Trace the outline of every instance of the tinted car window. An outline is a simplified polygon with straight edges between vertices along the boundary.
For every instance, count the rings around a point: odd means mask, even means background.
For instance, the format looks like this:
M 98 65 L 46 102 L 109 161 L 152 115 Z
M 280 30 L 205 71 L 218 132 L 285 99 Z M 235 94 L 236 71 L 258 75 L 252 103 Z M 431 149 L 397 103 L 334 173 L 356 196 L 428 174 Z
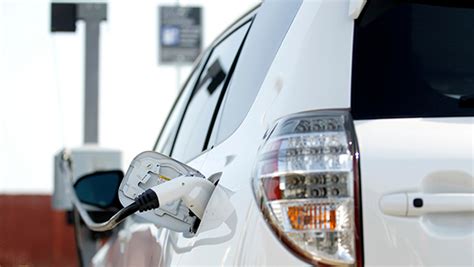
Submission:
M 184 113 L 185 107 L 192 92 L 197 79 L 202 68 L 203 62 L 199 62 L 196 66 L 190 75 L 184 86 L 173 107 L 171 112 L 168 117 L 161 131 L 154 149 L 156 151 L 169 156 L 171 151 L 172 146 L 175 138 L 179 123 Z
M 225 82 L 229 77 L 231 68 L 238 50 L 240 47 L 247 31 L 250 23 L 249 22 L 237 29 L 227 37 L 215 46 L 209 57 L 197 84 L 193 91 L 180 127 L 178 133 L 172 153 L 172 156 L 178 160 L 185 162 L 190 160 L 204 150 L 205 142 L 213 115 Z
M 351 102 L 352 114 L 355 119 L 427 117 L 474 116 L 474 66 L 474 11 L 473 4 L 461 1 L 378 1 L 369 3 L 365 12 L 355 25 L 352 93 Z
M 269 68 L 301 4 L 300 0 L 292 1 L 264 1 L 253 22 L 240 55 L 239 60 L 227 90 L 223 106 L 219 112 L 218 121 L 218 132 L 213 132 L 211 142 L 219 143 L 228 137 L 234 132 L 244 119 L 254 101 Z

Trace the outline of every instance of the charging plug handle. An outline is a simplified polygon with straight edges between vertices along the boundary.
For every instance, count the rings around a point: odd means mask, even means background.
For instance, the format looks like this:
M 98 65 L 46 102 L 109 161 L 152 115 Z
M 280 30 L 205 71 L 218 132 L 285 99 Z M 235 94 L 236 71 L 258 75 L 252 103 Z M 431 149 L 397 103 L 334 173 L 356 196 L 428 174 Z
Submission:
M 157 194 L 151 189 L 147 189 L 144 193 L 140 194 L 135 200 L 135 202 L 138 206 L 138 212 L 142 212 L 154 209 L 159 208 L 160 204 Z

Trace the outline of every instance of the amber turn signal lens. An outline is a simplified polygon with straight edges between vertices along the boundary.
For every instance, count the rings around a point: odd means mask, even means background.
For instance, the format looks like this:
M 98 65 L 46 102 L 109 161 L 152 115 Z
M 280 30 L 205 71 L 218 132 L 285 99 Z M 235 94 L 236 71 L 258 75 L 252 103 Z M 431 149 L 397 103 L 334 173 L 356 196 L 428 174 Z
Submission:
M 288 216 L 291 225 L 293 229 L 298 230 L 307 230 L 324 229 L 335 230 L 336 226 L 336 210 L 330 208 L 326 205 L 306 205 L 302 206 L 296 206 L 288 207 Z

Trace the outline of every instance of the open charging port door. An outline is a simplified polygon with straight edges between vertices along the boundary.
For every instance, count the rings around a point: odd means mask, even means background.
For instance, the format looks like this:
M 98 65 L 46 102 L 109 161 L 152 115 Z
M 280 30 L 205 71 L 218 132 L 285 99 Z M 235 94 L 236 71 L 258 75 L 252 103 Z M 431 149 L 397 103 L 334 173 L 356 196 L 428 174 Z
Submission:
M 206 178 L 196 170 L 171 158 L 155 152 L 148 151 L 138 154 L 131 163 L 127 172 L 119 188 L 118 194 L 121 204 L 125 207 L 133 203 L 137 197 L 148 189 L 176 178 L 186 176 L 190 176 Z M 159 208 L 134 214 L 150 222 L 177 232 L 182 232 L 186 235 L 193 235 L 196 229 L 196 225 L 199 221 L 198 217 L 185 206 L 182 200 L 178 200 L 171 203 L 160 206 Z

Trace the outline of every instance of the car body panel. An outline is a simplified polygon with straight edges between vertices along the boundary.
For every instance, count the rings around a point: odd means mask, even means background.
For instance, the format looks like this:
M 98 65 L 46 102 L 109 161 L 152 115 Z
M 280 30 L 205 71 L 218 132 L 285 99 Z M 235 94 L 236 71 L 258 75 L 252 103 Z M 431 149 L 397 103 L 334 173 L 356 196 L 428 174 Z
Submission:
M 163 258 L 162 242 L 158 239 L 158 230 L 155 225 L 148 223 L 133 224 L 129 219 L 129 223 L 124 228 L 119 231 L 117 235 L 106 243 L 96 254 L 92 260 L 91 266 L 97 267 L 101 266 L 105 267 L 126 266 L 134 266 L 138 267 L 143 266 L 162 266 Z
M 411 217 L 385 215 L 380 208 L 380 199 L 389 194 L 406 192 L 443 193 L 474 193 L 474 117 L 465 118 L 391 119 L 359 121 L 355 122 L 360 151 L 364 236 L 365 262 L 367 266 L 393 265 L 414 266 L 426 265 L 451 266 L 472 266 L 474 262 L 473 254 L 474 248 L 474 213 L 436 213 Z

